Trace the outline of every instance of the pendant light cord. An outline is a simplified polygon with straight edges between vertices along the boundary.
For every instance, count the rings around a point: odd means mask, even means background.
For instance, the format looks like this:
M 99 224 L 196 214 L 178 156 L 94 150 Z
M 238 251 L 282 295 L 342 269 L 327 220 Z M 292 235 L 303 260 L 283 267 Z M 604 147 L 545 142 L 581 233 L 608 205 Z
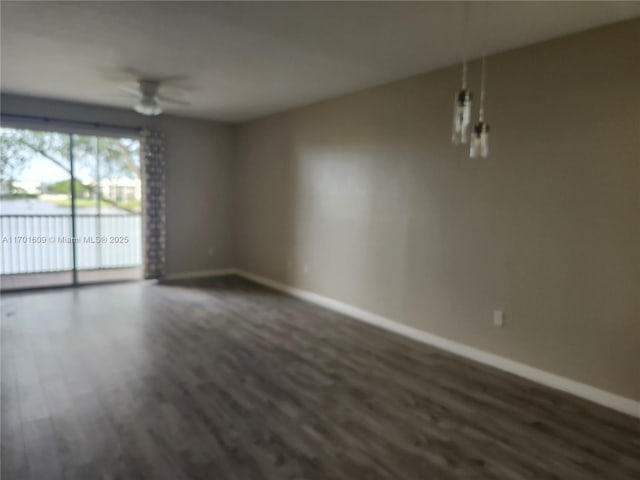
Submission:
M 470 7 L 470 2 L 466 1 L 464 4 L 465 13 L 464 11 L 465 20 L 464 18 L 463 37 L 463 51 L 462 74 L 462 89 L 465 90 L 467 89 L 467 62 L 469 38 L 469 29 Z
M 486 95 L 486 46 L 483 46 L 481 65 L 481 85 L 480 96 L 479 119 L 480 122 L 484 122 L 484 107 Z M 484 2 L 484 7 L 482 27 L 483 35 L 486 39 L 487 27 L 486 29 L 488 15 L 487 14 L 488 6 L 488 2 Z
M 486 57 L 483 53 L 481 67 L 481 84 L 480 99 L 479 118 L 480 122 L 484 122 L 484 106 L 486 93 L 485 92 L 485 88 L 486 66 Z

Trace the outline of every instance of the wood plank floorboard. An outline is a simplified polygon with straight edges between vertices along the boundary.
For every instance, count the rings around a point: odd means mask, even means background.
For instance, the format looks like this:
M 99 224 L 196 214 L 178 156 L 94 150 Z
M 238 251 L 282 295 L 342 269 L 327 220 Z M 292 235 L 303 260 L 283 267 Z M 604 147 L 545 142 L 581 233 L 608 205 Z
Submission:
M 640 480 L 640 420 L 467 360 L 232 276 L 159 285 L 146 282 L 13 294 L 2 296 L 1 464 L 2 480 L 189 480 L 342 480 L 503 479 Z

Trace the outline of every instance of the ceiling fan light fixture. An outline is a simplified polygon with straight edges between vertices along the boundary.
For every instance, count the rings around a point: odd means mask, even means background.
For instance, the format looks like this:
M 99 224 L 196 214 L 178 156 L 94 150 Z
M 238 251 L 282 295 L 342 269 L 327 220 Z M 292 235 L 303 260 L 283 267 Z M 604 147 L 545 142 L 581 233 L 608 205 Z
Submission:
M 162 109 L 155 99 L 151 98 L 143 98 L 139 103 L 134 106 L 135 111 L 143 115 L 149 116 L 153 116 L 160 115 L 163 111 Z

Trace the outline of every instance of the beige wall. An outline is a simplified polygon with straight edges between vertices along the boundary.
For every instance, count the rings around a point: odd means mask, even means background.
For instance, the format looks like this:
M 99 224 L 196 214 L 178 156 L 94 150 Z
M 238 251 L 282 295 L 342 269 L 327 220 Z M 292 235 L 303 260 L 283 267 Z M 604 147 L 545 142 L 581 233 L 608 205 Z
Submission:
M 470 160 L 465 149 L 450 145 L 452 97 L 459 83 L 459 67 L 442 70 L 241 125 L 236 133 L 234 220 L 236 267 L 343 301 L 395 320 L 485 350 L 634 399 L 640 399 L 640 60 L 640 23 L 639 19 L 490 57 L 489 61 L 487 114 L 493 129 L 490 160 Z M 508 326 L 501 329 L 492 326 L 492 310 L 505 309 Z M 472 88 L 478 92 L 478 64 L 471 67 Z
M 133 127 L 148 126 L 163 130 L 166 136 L 167 186 L 167 274 L 172 274 L 232 267 L 230 220 L 230 193 L 233 131 L 231 126 L 215 122 L 182 118 L 165 115 L 158 117 L 144 117 L 132 111 L 10 95 L 2 95 L 1 111 L 5 113 L 51 117 L 90 122 L 99 122 Z

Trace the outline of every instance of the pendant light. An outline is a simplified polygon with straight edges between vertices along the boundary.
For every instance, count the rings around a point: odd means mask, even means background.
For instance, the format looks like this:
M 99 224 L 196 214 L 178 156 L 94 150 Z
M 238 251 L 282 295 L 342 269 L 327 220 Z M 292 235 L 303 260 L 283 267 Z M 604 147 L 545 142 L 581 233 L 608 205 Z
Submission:
M 463 53 L 461 89 L 456 95 L 454 99 L 453 117 L 452 140 L 453 144 L 467 143 L 469 128 L 471 120 L 471 110 L 473 95 L 467 88 L 467 63 L 469 12 L 469 2 L 465 2 L 465 15 L 463 37 Z
M 489 124 L 485 122 L 484 114 L 486 91 L 486 54 L 483 52 L 481 63 L 481 86 L 480 95 L 479 118 L 471 133 L 470 152 L 470 158 L 488 158 L 489 152 L 489 136 L 490 128 Z M 485 3 L 485 28 L 486 26 L 486 5 Z
M 476 158 L 480 157 L 484 158 L 488 158 L 489 152 L 489 134 L 490 128 L 489 124 L 485 122 L 484 115 L 485 89 L 486 61 L 485 55 L 482 57 L 481 90 L 480 96 L 479 119 L 472 130 L 470 146 L 470 158 Z

